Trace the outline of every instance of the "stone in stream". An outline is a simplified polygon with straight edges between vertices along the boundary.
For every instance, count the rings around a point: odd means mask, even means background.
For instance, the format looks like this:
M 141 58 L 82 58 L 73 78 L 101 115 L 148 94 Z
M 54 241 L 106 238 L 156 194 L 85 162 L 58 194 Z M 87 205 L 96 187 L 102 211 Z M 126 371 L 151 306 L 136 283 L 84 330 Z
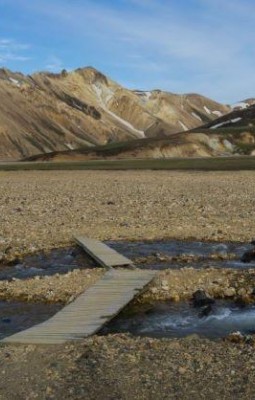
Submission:
M 204 290 L 202 290 L 200 289 L 193 293 L 192 298 L 193 303 L 194 307 L 201 307 L 215 303 L 215 300 L 208 295 Z
M 250 263 L 251 261 L 255 261 L 255 249 L 251 249 L 253 250 L 246 251 L 241 258 L 241 261 L 244 263 Z
M 206 317 L 211 314 L 211 313 L 213 310 L 212 304 L 208 304 L 210 305 L 207 305 L 201 308 L 200 312 L 199 313 L 199 317 L 201 318 Z
M 3 317 L 1 320 L 1 322 L 6 323 L 11 323 L 11 319 L 7 317 Z

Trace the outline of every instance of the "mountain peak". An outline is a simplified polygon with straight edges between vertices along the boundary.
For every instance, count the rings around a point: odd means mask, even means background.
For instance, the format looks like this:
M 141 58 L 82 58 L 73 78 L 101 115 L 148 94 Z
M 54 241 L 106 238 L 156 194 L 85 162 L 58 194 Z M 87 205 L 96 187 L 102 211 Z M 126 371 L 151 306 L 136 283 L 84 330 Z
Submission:
M 82 76 L 84 80 L 91 84 L 99 81 L 104 84 L 108 85 L 108 80 L 106 76 L 102 73 L 93 67 L 89 66 L 87 67 L 79 68 L 74 71 L 74 73 L 77 73 Z

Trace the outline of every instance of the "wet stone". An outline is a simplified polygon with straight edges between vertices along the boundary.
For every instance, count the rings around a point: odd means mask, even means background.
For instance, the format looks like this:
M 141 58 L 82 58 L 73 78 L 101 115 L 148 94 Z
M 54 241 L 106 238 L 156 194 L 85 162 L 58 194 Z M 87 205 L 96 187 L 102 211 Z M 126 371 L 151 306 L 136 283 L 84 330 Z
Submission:
M 213 304 L 214 302 L 215 304 L 215 300 L 208 295 L 204 290 L 198 290 L 194 293 L 193 294 L 192 299 L 194 307 L 201 307 Z
M 253 250 L 246 251 L 241 258 L 241 261 L 244 263 L 251 263 L 249 262 L 255 261 L 255 249 L 251 249 Z

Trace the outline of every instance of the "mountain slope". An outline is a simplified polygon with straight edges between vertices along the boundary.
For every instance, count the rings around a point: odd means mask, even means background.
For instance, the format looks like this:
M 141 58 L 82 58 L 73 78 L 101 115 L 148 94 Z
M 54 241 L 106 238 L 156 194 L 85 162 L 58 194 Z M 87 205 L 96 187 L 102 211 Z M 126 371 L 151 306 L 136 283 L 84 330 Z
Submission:
M 236 108 L 230 113 L 226 115 L 221 117 L 214 121 L 207 124 L 202 127 L 193 130 L 193 132 L 201 132 L 205 134 L 211 138 L 215 136 L 222 137 L 226 141 L 232 145 L 232 151 L 237 154 L 251 155 L 255 155 L 255 104 L 251 101 L 249 106 Z M 245 104 L 243 102 L 239 104 Z
M 69 73 L 63 70 L 61 74 L 39 73 L 29 76 L 18 73 L 14 73 L 5 69 L 0 69 L 0 159 L 5 160 L 27 157 L 35 154 L 84 148 L 110 143 L 150 137 L 165 137 L 175 133 L 195 128 L 200 125 L 213 121 L 217 116 L 226 114 L 230 108 L 198 95 L 178 95 L 157 90 L 150 92 L 132 91 L 125 89 L 93 68 L 82 68 Z
M 82 160 L 105 159 L 142 158 L 158 158 L 181 157 L 205 157 L 239 155 L 255 155 L 255 104 L 245 108 L 240 108 L 214 121 L 199 128 L 185 132 L 171 135 L 167 138 L 148 138 L 126 142 L 91 148 L 86 150 L 80 150 L 60 152 L 56 152 L 32 157 L 31 160 L 36 161 L 56 161 L 71 160 L 75 161 Z

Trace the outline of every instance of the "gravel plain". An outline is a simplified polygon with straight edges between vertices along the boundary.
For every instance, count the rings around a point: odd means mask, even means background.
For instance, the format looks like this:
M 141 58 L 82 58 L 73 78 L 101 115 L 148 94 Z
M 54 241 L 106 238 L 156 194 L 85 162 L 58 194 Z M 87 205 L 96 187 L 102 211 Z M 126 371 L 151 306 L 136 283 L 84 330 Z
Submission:
M 27 254 L 69 245 L 73 242 L 72 236 L 77 233 L 104 240 L 192 239 L 222 241 L 249 241 L 255 237 L 255 172 L 201 172 L 111 171 L 38 172 L 0 172 L 0 258 L 3 263 L 13 260 L 19 260 Z M 1 372 L 0 377 L 0 399 L 8 400 L 51 399 L 124 399 L 254 399 L 255 349 L 254 340 L 233 342 L 229 340 L 210 341 L 196 337 L 189 337 L 185 339 L 165 339 L 135 338 L 128 335 L 111 335 L 107 337 L 96 337 L 85 340 L 80 343 L 56 347 L 46 346 L 18 346 L 0 345 Z M 201 271 L 185 268 L 180 271 L 162 271 L 138 301 L 144 302 L 156 299 L 171 299 L 175 301 L 191 296 L 193 291 L 200 288 L 217 297 L 242 297 L 249 301 L 255 286 L 254 271 L 237 272 L 212 268 Z M 85 268 L 65 275 L 4 282 L 0 283 L 1 299 L 16 299 L 28 301 L 67 302 L 98 279 L 103 270 L 89 270 Z
M 58 171 L 45 172 L 41 171 L 21 172 L 0 172 L 0 250 L 2 258 L 14 258 L 27 253 L 66 245 L 72 243 L 72 236 L 78 233 L 100 239 L 130 240 L 167 239 L 171 238 L 182 239 L 249 241 L 255 236 L 254 224 L 255 218 L 255 172 L 190 172 L 146 171 Z

